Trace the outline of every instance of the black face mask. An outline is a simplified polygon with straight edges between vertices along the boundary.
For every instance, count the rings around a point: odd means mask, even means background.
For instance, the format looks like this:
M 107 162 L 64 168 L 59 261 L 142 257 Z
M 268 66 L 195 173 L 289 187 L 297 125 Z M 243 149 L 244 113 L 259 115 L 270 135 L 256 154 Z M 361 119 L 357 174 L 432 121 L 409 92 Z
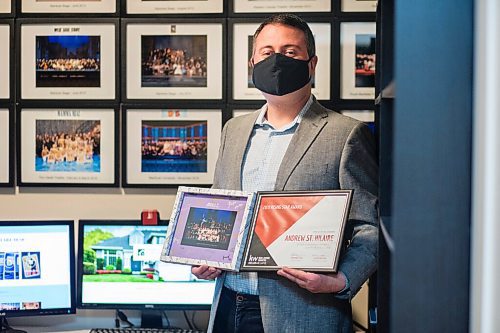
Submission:
M 310 80 L 308 63 L 312 58 L 306 61 L 304 60 L 300 60 L 285 56 L 279 53 L 274 53 L 274 54 L 254 65 L 252 78 L 255 86 L 260 90 L 269 94 L 280 96 L 288 94 L 297 90 L 305 86 Z

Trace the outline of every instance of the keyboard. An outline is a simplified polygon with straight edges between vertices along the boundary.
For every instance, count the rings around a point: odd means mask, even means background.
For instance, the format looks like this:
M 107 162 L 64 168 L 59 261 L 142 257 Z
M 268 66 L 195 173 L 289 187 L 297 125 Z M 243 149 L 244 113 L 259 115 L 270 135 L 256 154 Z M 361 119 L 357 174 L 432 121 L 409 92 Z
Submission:
M 164 328 L 160 329 L 152 328 L 137 328 L 131 327 L 133 328 L 95 328 L 91 329 L 89 333 L 207 333 L 203 330 L 196 330 L 177 328 Z

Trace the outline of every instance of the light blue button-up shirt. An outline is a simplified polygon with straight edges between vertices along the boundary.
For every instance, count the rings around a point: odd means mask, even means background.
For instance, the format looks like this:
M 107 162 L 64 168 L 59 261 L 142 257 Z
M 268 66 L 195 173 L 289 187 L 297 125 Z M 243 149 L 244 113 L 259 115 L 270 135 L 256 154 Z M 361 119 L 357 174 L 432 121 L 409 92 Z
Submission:
M 262 107 L 259 115 L 256 121 L 249 141 L 247 145 L 243 161 L 243 166 L 241 172 L 242 186 L 242 190 L 247 191 L 274 191 L 276 180 L 279 168 L 291 140 L 304 114 L 310 107 L 313 101 L 312 95 L 297 116 L 292 122 L 280 129 L 275 129 L 267 120 L 265 116 L 267 111 L 267 104 Z M 258 295 L 258 284 L 257 273 L 253 272 L 243 272 L 237 273 L 227 272 L 224 284 L 227 288 L 246 294 Z

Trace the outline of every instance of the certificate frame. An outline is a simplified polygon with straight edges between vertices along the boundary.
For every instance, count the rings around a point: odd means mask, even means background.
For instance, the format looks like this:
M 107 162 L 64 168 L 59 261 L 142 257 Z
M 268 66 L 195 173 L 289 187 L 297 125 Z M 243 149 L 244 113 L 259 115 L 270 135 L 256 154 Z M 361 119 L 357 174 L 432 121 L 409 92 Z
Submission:
M 352 12 L 361 13 L 359 12 L 368 13 L 376 12 L 377 4 L 378 0 L 341 0 L 340 2 L 340 6 L 341 12 L 345 13 L 348 12 Z
M 376 23 L 370 20 L 364 21 L 358 20 L 356 21 L 348 21 L 340 22 L 340 39 L 339 37 L 340 45 L 339 49 L 340 55 L 340 72 L 339 97 L 342 100 L 373 100 L 375 96 L 375 51 Z M 361 60 L 357 59 L 358 55 L 366 57 L 371 64 L 366 66 L 367 69 L 357 69 L 358 64 Z
M 229 99 L 232 103 L 255 101 L 265 101 L 262 93 L 253 85 L 251 77 L 251 69 L 249 62 L 252 51 L 252 38 L 254 33 L 260 24 L 262 19 L 229 19 L 228 33 L 231 52 L 229 52 L 229 65 L 232 70 L 232 75 L 228 75 L 228 84 L 230 88 Z M 332 46 L 334 33 L 333 29 L 333 21 L 326 18 L 311 18 L 306 20 L 315 36 L 316 44 L 316 52 L 318 59 L 312 92 L 318 100 L 331 100 L 331 78 L 334 74 L 332 63 Z
M 165 101 L 203 102 L 208 100 L 212 102 L 223 102 L 225 98 L 225 61 L 226 57 L 225 46 L 225 19 L 179 19 L 167 19 L 144 20 L 138 19 L 122 19 L 122 52 L 124 63 L 122 70 L 122 101 L 128 103 L 152 102 L 150 100 Z M 176 45 L 189 45 L 193 55 L 188 61 L 190 68 L 184 65 L 178 66 L 173 60 L 174 55 L 168 54 L 169 63 L 150 55 L 165 49 L 171 49 L 177 52 Z M 193 67 L 191 59 L 200 59 L 194 61 Z
M 232 16 L 253 14 L 278 13 L 286 12 L 303 13 L 321 13 L 323 14 L 332 12 L 332 5 L 331 1 L 317 0 L 256 0 L 229 0 L 229 12 Z
M 123 13 L 125 16 L 144 15 L 154 15 L 156 16 L 161 15 L 198 14 L 209 14 L 213 15 L 218 14 L 223 14 L 225 11 L 225 7 L 224 0 L 207 0 L 202 2 L 190 0 L 179 3 L 175 1 L 159 0 L 154 1 L 150 0 L 146 1 L 142 0 L 123 0 Z
M 230 271 L 238 271 L 247 236 L 248 228 L 254 203 L 255 193 L 251 192 L 190 187 L 180 186 L 178 190 L 161 256 L 161 261 L 191 265 L 206 265 Z
M 16 20 L 17 46 L 17 62 L 18 66 L 17 79 L 18 95 L 21 103 L 32 101 L 80 101 L 85 104 L 92 100 L 96 105 L 98 101 L 118 102 L 119 90 L 119 74 L 118 41 L 119 31 L 118 26 L 119 20 L 112 18 L 95 19 L 69 18 L 61 19 L 51 18 L 29 19 Z M 61 58 L 58 48 L 53 46 L 54 44 L 62 46 L 69 45 L 66 49 L 70 52 L 77 47 L 83 48 L 82 54 L 76 63 L 66 58 L 61 65 L 56 58 Z M 44 58 L 43 54 L 49 55 Z
M 0 102 L 13 102 L 14 94 L 14 66 L 15 62 L 14 53 L 14 24 L 12 19 L 0 19 L 0 40 L 7 40 L 7 43 L 0 43 L 0 73 L 6 73 L 8 76 L 0 81 Z
M 247 271 L 273 271 L 286 267 L 319 272 L 336 272 L 340 254 L 343 244 L 343 236 L 351 204 L 353 190 L 324 190 L 322 191 L 262 191 L 257 193 L 253 216 L 241 269 Z
M 66 16 L 80 16 L 83 14 L 97 14 L 101 16 L 118 16 L 120 12 L 120 0 L 95 0 L 91 1 L 69 0 L 57 0 L 53 1 L 49 0 L 22 0 L 20 5 L 18 7 L 18 16 L 23 17 L 34 17 L 58 15 L 62 14 Z
M 5 0 L 0 3 L 0 18 L 6 18 L 10 17 L 11 18 L 15 16 L 16 10 L 16 0 Z
M 19 186 L 88 187 L 117 187 L 119 170 L 117 149 L 119 133 L 118 120 L 118 107 L 103 107 L 81 106 L 70 108 L 20 108 L 17 112 L 17 145 L 18 149 L 17 166 L 17 182 Z M 65 137 L 62 141 L 59 133 L 63 133 Z
M 124 106 L 122 121 L 123 134 L 122 141 L 122 187 L 176 187 L 180 185 L 212 185 L 221 137 L 223 109 L 219 108 L 155 108 L 150 105 L 141 107 L 137 106 Z M 194 155 L 190 149 L 194 149 Z
M 12 187 L 14 184 L 14 154 L 15 148 L 14 143 L 15 134 L 13 105 L 3 106 L 0 105 L 0 175 L 0 187 Z

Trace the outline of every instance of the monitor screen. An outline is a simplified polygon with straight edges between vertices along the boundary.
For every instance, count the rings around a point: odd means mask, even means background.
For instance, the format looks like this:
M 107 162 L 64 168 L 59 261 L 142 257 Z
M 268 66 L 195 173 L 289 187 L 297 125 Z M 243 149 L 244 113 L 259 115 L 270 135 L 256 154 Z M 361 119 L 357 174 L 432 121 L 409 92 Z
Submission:
M 165 221 L 153 226 L 143 226 L 140 220 L 128 220 L 124 221 L 108 220 L 79 220 L 78 281 L 78 293 L 77 300 L 78 306 L 82 308 L 149 309 L 190 309 L 194 310 L 203 309 L 209 309 L 212 302 L 215 285 L 214 281 L 198 280 L 191 272 L 191 266 L 166 263 L 160 261 L 161 250 L 166 237 L 167 225 Z
M 75 301 L 74 232 L 73 221 L 0 221 L 0 317 L 9 317 L 31 315 L 47 315 L 75 313 Z

